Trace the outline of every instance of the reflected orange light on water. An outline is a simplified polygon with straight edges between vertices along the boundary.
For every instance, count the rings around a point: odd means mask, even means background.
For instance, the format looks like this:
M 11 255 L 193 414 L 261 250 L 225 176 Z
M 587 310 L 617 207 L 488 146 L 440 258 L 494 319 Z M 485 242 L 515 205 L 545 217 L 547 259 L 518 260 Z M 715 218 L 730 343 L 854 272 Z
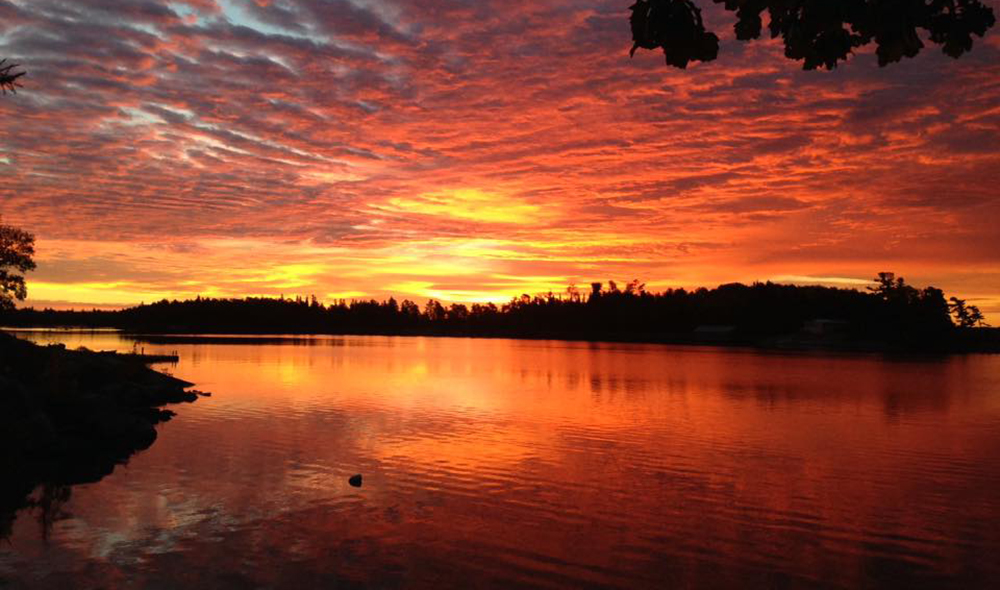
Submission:
M 776 574 L 807 583 L 831 579 L 852 587 L 876 581 L 889 570 L 918 585 L 930 576 L 969 581 L 1000 572 L 974 555 L 1000 547 L 1000 537 L 988 524 L 1000 516 L 992 491 L 1000 482 L 997 450 L 1000 401 L 993 393 L 1000 367 L 991 356 L 891 361 L 877 356 L 826 356 L 638 345 L 435 338 L 297 337 L 284 344 L 146 344 L 147 351 L 177 349 L 182 360 L 172 371 L 214 394 L 182 408 L 153 447 L 95 488 L 74 490 L 72 511 L 90 527 L 66 532 L 83 553 L 94 554 L 108 534 L 127 540 L 128 551 L 144 552 L 164 539 L 133 528 L 136 521 L 169 533 L 169 547 L 197 572 L 224 558 L 222 544 L 249 552 L 263 565 L 285 559 L 303 576 L 325 571 L 371 581 L 392 570 L 419 586 L 442 567 L 455 574 L 519 584 L 557 574 L 566 583 L 652 586 L 664 579 L 681 579 L 698 586 L 762 580 Z M 320 559 L 347 543 L 362 551 L 355 561 Z M 345 481 L 352 473 L 364 473 L 364 487 L 354 490 Z M 33 523 L 24 520 L 17 530 L 26 543 Z M 155 569 L 172 567 L 155 557 Z

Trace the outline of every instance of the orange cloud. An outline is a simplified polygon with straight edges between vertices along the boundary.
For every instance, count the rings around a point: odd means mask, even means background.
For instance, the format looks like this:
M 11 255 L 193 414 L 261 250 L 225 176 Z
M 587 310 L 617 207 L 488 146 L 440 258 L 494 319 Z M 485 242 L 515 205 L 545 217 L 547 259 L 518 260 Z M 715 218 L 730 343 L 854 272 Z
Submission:
M 485 223 L 518 224 L 538 223 L 550 214 L 538 206 L 531 204 L 520 198 L 487 193 L 477 189 L 460 189 L 430 194 L 424 194 L 414 198 L 397 197 L 391 198 L 378 209 L 397 213 L 447 217 L 462 220 Z
M 136 1 L 116 8 L 105 1 L 10 3 L 0 21 L 0 53 L 24 64 L 30 73 L 25 91 L 0 101 L 0 116 L 11 122 L 0 148 L 0 210 L 6 220 L 38 234 L 39 268 L 28 288 L 34 303 L 123 304 L 163 297 L 301 294 L 491 300 L 600 280 L 640 278 L 652 287 L 713 285 L 724 281 L 864 279 L 883 269 L 973 300 L 988 313 L 1000 313 L 1000 199 L 1000 101 L 1000 49 L 994 32 L 958 61 L 925 50 L 919 58 L 880 70 L 864 52 L 836 72 L 800 72 L 773 41 L 745 45 L 726 38 L 720 60 L 681 71 L 667 68 L 651 51 L 628 60 L 627 9 L 616 0 L 530 2 L 395 2 L 391 8 L 345 1 L 242 3 Z

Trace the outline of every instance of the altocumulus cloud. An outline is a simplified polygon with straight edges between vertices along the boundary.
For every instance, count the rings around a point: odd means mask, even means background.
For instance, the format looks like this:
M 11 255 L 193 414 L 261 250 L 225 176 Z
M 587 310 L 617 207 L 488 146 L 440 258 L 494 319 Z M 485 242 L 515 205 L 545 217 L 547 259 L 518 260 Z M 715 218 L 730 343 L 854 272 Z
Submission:
M 879 70 L 866 53 L 833 72 L 802 72 L 771 42 L 744 45 L 725 37 L 721 59 L 683 71 L 667 69 L 653 52 L 628 59 L 627 1 L 300 0 L 0 0 L 0 54 L 24 63 L 29 71 L 25 91 L 0 101 L 0 117 L 13 122 L 0 141 L 0 205 L 6 220 L 36 232 L 44 278 L 34 300 L 125 303 L 134 298 L 202 294 L 353 293 L 377 296 L 402 287 L 407 295 L 480 299 L 561 288 L 571 282 L 639 276 L 653 287 L 786 277 L 861 277 L 890 267 L 915 282 L 931 282 L 999 309 L 1000 156 L 995 148 L 1000 100 L 1000 44 L 989 38 L 958 62 L 930 51 L 894 67 Z M 710 6 L 705 17 L 725 28 L 726 17 Z

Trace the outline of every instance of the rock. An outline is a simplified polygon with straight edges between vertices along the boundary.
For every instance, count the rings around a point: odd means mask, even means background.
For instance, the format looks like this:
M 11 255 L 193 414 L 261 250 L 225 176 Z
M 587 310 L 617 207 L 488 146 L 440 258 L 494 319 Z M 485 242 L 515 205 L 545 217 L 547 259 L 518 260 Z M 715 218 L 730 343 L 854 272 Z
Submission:
M 361 474 L 356 474 L 350 477 L 348 481 L 351 486 L 356 487 L 361 487 L 363 478 Z

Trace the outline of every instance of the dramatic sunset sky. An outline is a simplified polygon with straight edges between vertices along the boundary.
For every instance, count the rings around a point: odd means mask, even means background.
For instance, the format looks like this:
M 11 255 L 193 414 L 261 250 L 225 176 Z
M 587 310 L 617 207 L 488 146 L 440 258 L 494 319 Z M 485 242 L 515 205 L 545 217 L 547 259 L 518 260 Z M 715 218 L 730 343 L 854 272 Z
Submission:
M 731 15 L 709 5 L 704 16 L 723 40 L 719 60 L 682 70 L 667 67 L 659 52 L 640 51 L 629 60 L 628 0 L 0 0 L 0 57 L 14 58 L 30 72 L 17 96 L 0 97 L 0 211 L 4 221 L 36 233 L 38 270 L 30 275 L 28 305 L 117 306 L 169 297 L 314 294 L 322 300 L 359 297 L 495 301 L 609 279 L 641 279 L 654 289 L 760 280 L 861 286 L 878 271 L 893 270 L 917 286 L 932 284 L 969 299 L 1000 324 L 1000 34 L 994 29 L 957 62 L 930 45 L 915 59 L 879 70 L 870 47 L 834 72 L 804 72 L 772 42 L 741 43 L 733 40 Z

